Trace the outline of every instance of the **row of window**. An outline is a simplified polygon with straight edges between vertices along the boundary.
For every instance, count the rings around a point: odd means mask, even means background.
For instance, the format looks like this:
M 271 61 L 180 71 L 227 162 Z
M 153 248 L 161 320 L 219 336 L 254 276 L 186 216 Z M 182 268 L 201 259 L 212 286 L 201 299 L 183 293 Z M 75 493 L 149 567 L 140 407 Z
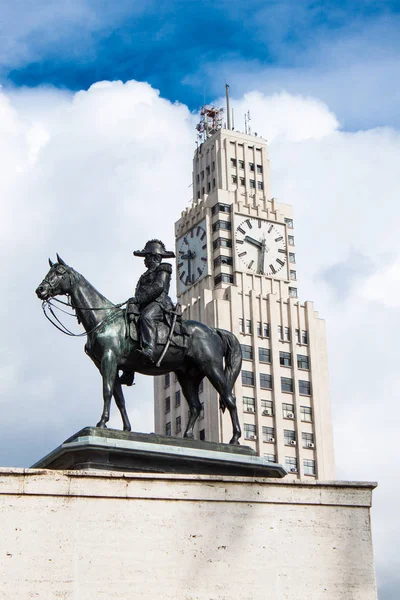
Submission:
M 260 389 L 273 389 L 272 375 L 268 374 L 260 373 Z M 254 372 L 252 371 L 242 370 L 242 385 L 249 386 L 254 386 Z M 294 389 L 293 385 L 293 381 L 291 378 L 281 377 L 281 391 L 293 393 Z M 299 380 L 299 394 L 309 396 L 311 395 L 311 382 L 303 380 Z
M 259 362 L 267 363 L 271 363 L 271 352 L 269 348 L 259 347 L 258 350 L 258 356 Z M 292 354 L 289 352 L 281 352 L 280 350 L 279 354 L 280 366 L 292 367 Z M 297 354 L 297 365 L 299 369 L 309 370 L 309 357 L 301 354 Z M 249 345 L 241 344 L 242 355 L 243 359 L 248 360 L 253 360 L 253 348 Z
M 261 408 L 263 416 L 274 416 L 273 400 L 269 400 L 261 399 Z M 253 397 L 243 396 L 242 400 L 244 412 L 254 413 L 256 408 L 255 404 L 255 400 Z M 294 419 L 294 405 L 290 403 L 282 403 L 282 417 L 288 419 Z M 312 422 L 312 407 L 300 406 L 300 417 L 301 421 Z
M 214 268 L 215 268 L 221 265 L 225 265 L 232 266 L 233 262 L 233 258 L 229 256 L 221 255 L 219 255 L 214 261 Z
M 234 281 L 234 279 L 233 275 L 229 274 L 222 273 L 214 277 L 214 284 L 215 286 L 221 283 L 231 283 L 231 285 Z
M 226 204 L 222 203 L 218 203 L 214 205 L 211 210 L 212 216 L 213 216 L 220 212 L 223 213 L 230 213 L 231 211 L 231 205 Z
M 239 318 L 239 329 L 240 333 L 245 334 L 252 334 L 253 328 L 253 322 L 249 319 L 244 320 L 243 318 Z M 270 329 L 268 323 L 257 322 L 256 326 L 257 335 L 260 337 L 270 337 Z M 285 326 L 278 326 L 278 338 L 283 341 L 291 341 L 291 331 L 289 327 Z M 305 330 L 295 329 L 295 338 L 297 343 L 307 345 L 308 343 L 308 332 Z
M 200 183 L 200 177 L 202 181 L 204 180 L 205 176 L 205 174 L 209 176 L 211 171 L 215 171 L 215 161 L 212 162 L 212 166 L 210 169 L 210 165 L 206 166 L 206 171 L 202 170 L 200 174 L 199 172 L 197 175 L 197 183 Z
M 181 417 L 177 417 L 176 419 L 175 426 L 175 434 L 177 434 L 181 433 Z M 165 435 L 168 436 L 172 436 L 172 426 L 171 422 L 167 422 L 165 428 Z M 199 439 L 201 440 L 205 440 L 205 429 L 203 429 L 199 431 Z
M 274 443 L 276 438 L 274 427 L 270 427 L 262 426 L 262 441 L 266 443 Z M 253 440 L 257 439 L 257 425 L 245 423 L 244 426 L 244 437 L 248 440 Z M 302 447 L 306 449 L 311 449 L 315 448 L 314 440 L 314 436 L 312 433 L 302 432 Z M 296 432 L 291 430 L 284 429 L 284 444 L 288 446 L 296 446 Z
M 170 373 L 166 373 L 164 377 L 164 383 L 165 387 L 169 387 L 170 385 L 171 379 L 171 375 Z M 202 380 L 199 385 L 199 393 L 203 392 L 204 386 L 204 380 Z M 177 377 L 175 373 L 175 378 L 174 376 L 175 381 L 177 381 Z
M 249 169 L 252 173 L 253 172 L 257 171 L 258 175 L 263 173 L 263 168 L 261 164 L 255 164 L 251 162 L 249 162 Z M 245 164 L 244 160 L 238 160 L 234 158 L 231 158 L 231 166 L 234 167 L 239 167 L 239 169 L 244 169 Z
M 255 189 L 256 187 L 256 183 L 254 179 L 249 179 L 249 187 L 253 189 Z M 238 178 L 236 175 L 232 175 L 231 178 L 232 184 L 236 185 L 238 182 Z M 257 181 L 257 188 L 259 190 L 263 190 L 264 186 L 262 181 Z M 241 186 L 245 186 L 245 178 L 243 177 L 239 177 L 239 185 Z
M 197 197 L 199 200 L 202 194 L 203 196 L 206 192 L 206 188 L 203 186 L 201 190 L 201 195 L 200 193 L 200 189 L 197 193 Z M 207 184 L 207 193 L 210 193 L 211 191 L 211 184 L 209 181 Z M 215 178 L 213 178 L 212 185 L 212 189 L 214 190 L 216 186 L 216 182 Z

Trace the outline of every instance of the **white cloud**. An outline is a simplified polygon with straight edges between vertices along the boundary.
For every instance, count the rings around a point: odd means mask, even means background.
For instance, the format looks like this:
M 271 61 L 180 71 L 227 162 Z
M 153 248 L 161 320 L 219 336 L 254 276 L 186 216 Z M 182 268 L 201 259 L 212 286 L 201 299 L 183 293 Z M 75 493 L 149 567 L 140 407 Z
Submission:
M 194 119 L 186 107 L 163 100 L 149 85 L 136 82 L 101 82 L 75 95 L 48 90 L 0 92 L 0 159 L 4 176 L 0 179 L 2 296 L 0 300 L 2 376 L 2 433 L 0 464 L 30 464 L 86 424 L 95 424 L 102 410 L 100 377 L 83 352 L 83 342 L 64 338 L 44 320 L 34 290 L 47 271 L 47 257 L 58 253 L 114 302 L 122 301 L 131 295 L 143 264 L 131 254 L 150 237 L 160 237 L 173 248 L 173 224 L 191 198 L 191 162 L 194 146 Z M 327 319 L 338 476 L 345 478 L 379 480 L 373 517 L 378 575 L 391 567 L 399 533 L 394 498 L 400 491 L 393 474 L 398 460 L 396 408 L 399 385 L 397 340 L 400 335 L 400 320 L 397 315 L 399 279 L 399 175 L 400 135 L 389 127 L 351 133 L 340 131 L 335 114 L 320 100 L 283 94 L 268 97 L 257 91 L 233 103 L 237 118 L 250 108 L 253 128 L 269 140 L 273 195 L 294 206 L 300 299 L 313 299 L 322 317 Z M 136 386 L 125 393 L 134 429 L 152 430 L 152 379 L 138 376 Z M 119 427 L 119 417 L 115 411 L 110 423 Z

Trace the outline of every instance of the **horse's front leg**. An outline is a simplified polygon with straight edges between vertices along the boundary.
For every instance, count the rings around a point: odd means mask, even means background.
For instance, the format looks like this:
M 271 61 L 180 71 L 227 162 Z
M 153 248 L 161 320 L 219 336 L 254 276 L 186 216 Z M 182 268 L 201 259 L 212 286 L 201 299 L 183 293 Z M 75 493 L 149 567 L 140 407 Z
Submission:
M 101 361 L 100 369 L 103 381 L 103 400 L 104 404 L 101 419 L 97 424 L 97 427 L 106 428 L 106 424 L 109 420 L 111 399 L 113 394 L 115 381 L 117 373 L 117 360 L 115 355 L 111 350 L 107 350 L 104 355 Z
M 118 408 L 120 412 L 123 423 L 123 427 L 124 431 L 131 431 L 131 427 L 128 415 L 126 410 L 124 394 L 123 393 L 121 384 L 118 377 L 116 377 L 114 387 L 114 398 Z

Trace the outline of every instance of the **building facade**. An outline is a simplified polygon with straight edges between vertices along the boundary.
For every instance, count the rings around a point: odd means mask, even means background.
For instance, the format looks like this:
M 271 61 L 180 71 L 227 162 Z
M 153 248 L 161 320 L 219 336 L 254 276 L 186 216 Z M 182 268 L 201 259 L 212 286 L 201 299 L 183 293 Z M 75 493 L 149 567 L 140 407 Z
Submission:
M 232 331 L 240 340 L 243 357 L 242 372 L 234 388 L 243 435 L 241 442 L 253 447 L 258 454 L 285 466 L 291 478 L 335 479 L 325 324 L 316 311 L 312 302 L 300 303 L 297 292 L 297 268 L 294 221 L 291 207 L 271 198 L 268 154 L 266 142 L 262 138 L 216 127 L 205 135 L 195 154 L 193 164 L 193 201 L 175 224 L 177 294 L 186 318 L 198 320 L 208 325 Z M 188 409 L 175 375 L 155 378 L 155 432 L 182 437 L 188 419 Z M 196 438 L 228 443 L 232 433 L 229 415 L 219 412 L 218 395 L 210 383 L 204 379 L 199 396 L 204 408 L 194 430 Z

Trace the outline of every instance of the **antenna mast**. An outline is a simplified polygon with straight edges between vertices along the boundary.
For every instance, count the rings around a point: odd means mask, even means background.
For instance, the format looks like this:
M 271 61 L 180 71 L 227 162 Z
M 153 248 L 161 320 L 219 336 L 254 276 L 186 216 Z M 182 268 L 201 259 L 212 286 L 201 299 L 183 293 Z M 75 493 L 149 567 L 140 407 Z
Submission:
M 227 84 L 225 85 L 226 91 L 226 103 L 227 123 L 227 129 L 230 130 L 231 128 L 231 117 L 230 113 L 229 94 L 229 85 Z

